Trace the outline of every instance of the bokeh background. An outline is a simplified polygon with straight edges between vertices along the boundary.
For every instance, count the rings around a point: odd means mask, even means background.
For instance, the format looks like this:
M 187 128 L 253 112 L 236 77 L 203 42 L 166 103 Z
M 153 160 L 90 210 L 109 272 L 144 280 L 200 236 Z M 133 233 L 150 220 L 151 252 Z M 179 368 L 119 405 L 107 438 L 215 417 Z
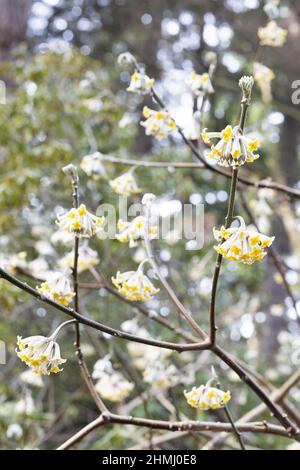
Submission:
M 246 129 L 259 135 L 262 145 L 260 161 L 241 170 L 244 175 L 254 179 L 269 178 L 299 188 L 299 147 L 300 107 L 291 102 L 292 82 L 299 79 L 300 5 L 297 1 L 280 1 L 280 25 L 289 31 L 283 48 L 260 47 L 256 31 L 268 21 L 260 0 L 195 1 L 137 0 L 2 0 L 0 14 L 0 77 L 7 85 L 5 105 L 0 105 L 0 238 L 1 256 L 22 279 L 35 286 L 36 282 L 23 274 L 17 266 L 35 261 L 36 273 L 54 268 L 68 248 L 53 242 L 56 210 L 71 207 L 70 183 L 62 175 L 61 168 L 71 162 L 79 164 L 83 156 L 96 150 L 122 158 L 165 161 L 195 161 L 177 135 L 160 143 L 146 136 L 140 122 L 142 106 L 152 101 L 125 92 L 131 74 L 117 65 L 117 56 L 129 50 L 156 80 L 158 91 L 181 126 L 190 125 L 192 118 L 193 100 L 185 82 L 188 72 L 206 72 L 205 53 L 213 50 L 217 55 L 217 66 L 213 82 L 215 93 L 206 105 L 203 120 L 209 130 L 218 130 L 237 120 L 239 109 L 238 79 L 244 74 L 252 74 L 254 61 L 259 61 L 274 70 L 271 103 L 264 103 L 259 88 L 255 87 Z M 43 386 L 29 384 L 21 378 L 24 367 L 14 353 L 16 335 L 48 334 L 63 318 L 49 307 L 39 303 L 1 280 L 0 301 L 0 337 L 7 344 L 7 365 L 0 365 L 0 447 L 4 449 L 29 448 L 52 449 L 95 417 L 96 410 L 80 378 L 73 350 L 73 332 L 65 330 L 60 339 L 63 356 L 68 359 L 63 373 L 43 380 Z M 300 366 L 299 320 L 292 302 L 271 259 L 265 260 L 250 267 L 228 262 L 223 267 L 217 301 L 220 344 L 259 374 L 267 390 L 278 387 Z M 177 212 L 184 203 L 205 204 L 205 242 L 202 250 L 187 250 L 185 239 L 174 243 L 164 240 L 155 243 L 155 252 L 170 283 L 197 320 L 206 328 L 210 286 L 214 263 L 212 228 L 224 220 L 229 181 L 206 170 L 147 168 L 140 167 L 136 173 L 141 189 L 158 195 L 162 213 Z M 190 385 L 203 383 L 210 378 L 210 366 L 214 364 L 224 388 L 232 391 L 232 410 L 236 419 L 258 403 L 257 399 L 237 377 L 209 353 L 173 355 L 169 359 L 183 376 L 181 382 L 161 392 L 174 406 L 168 411 L 160 402 L 135 366 L 123 340 L 109 338 L 83 329 L 84 350 L 91 371 L 96 360 L 110 352 L 114 367 L 136 385 L 124 403 L 111 404 L 112 409 L 131 412 L 137 415 L 168 419 L 180 411 L 190 417 L 195 417 L 182 396 L 191 375 Z M 296 301 L 299 296 L 300 204 L 281 193 L 243 187 L 243 193 L 263 233 L 276 235 L 275 247 L 281 256 L 283 269 Z M 82 293 L 82 307 L 89 316 L 118 328 L 126 320 L 134 318 L 154 336 L 167 340 L 179 340 L 175 335 L 115 298 L 103 288 Z M 88 449 L 122 449 L 137 446 L 148 439 L 149 431 L 115 425 L 96 432 L 77 447 Z M 115 241 L 95 239 L 90 243 L 102 259 L 99 268 L 109 279 L 118 270 L 134 269 L 142 255 L 140 248 L 131 250 Z M 106 179 L 93 180 L 80 172 L 81 196 L 94 211 L 103 202 L 118 203 Z M 158 315 L 184 327 L 165 294 L 161 293 L 146 306 Z M 208 439 L 197 433 L 156 445 L 161 448 L 196 449 Z M 271 449 L 284 448 L 291 443 L 280 437 L 248 436 L 250 446 Z M 295 386 L 288 396 L 290 406 L 299 412 L 300 389 Z M 105 163 L 109 179 L 118 176 L 126 167 Z M 199 419 L 225 419 L 222 414 L 206 412 L 199 415 Z M 248 220 L 239 198 L 236 209 Z M 81 275 L 82 282 L 92 281 L 90 272 Z

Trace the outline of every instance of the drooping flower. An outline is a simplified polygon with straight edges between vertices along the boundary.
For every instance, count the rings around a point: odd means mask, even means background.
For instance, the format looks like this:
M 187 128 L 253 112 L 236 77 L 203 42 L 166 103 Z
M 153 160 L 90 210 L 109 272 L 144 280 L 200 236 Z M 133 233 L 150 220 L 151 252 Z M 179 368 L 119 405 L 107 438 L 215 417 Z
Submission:
M 0 266 L 10 274 L 15 276 L 18 270 L 19 269 L 26 269 L 27 267 L 27 260 L 26 262 L 27 253 L 24 251 L 16 254 L 10 255 L 0 254 Z
M 29 369 L 27 370 L 26 370 L 20 374 L 20 379 L 24 384 L 39 388 L 43 387 L 44 383 L 41 377 L 37 375 L 30 369 Z
M 127 89 L 127 91 L 136 93 L 144 95 L 150 93 L 155 81 L 153 78 L 149 78 L 146 74 L 138 72 L 136 69 L 135 71 L 131 77 L 130 85 Z
M 146 217 L 142 216 L 138 216 L 130 222 L 126 222 L 121 219 L 118 222 L 117 227 L 120 233 L 116 235 L 116 239 L 122 243 L 129 243 L 129 247 L 133 247 L 137 246 L 139 240 L 145 239 L 146 234 L 149 239 L 153 239 L 157 237 L 157 226 L 148 225 Z
M 112 281 L 113 285 L 117 288 L 120 294 L 121 294 L 129 300 L 134 301 L 146 301 L 151 300 L 154 295 L 159 292 L 159 289 L 155 288 L 150 280 L 143 272 L 142 266 L 144 262 L 142 262 L 136 271 L 130 271 L 122 273 L 119 271 L 117 272 L 116 277 L 112 277 Z
M 196 96 L 200 95 L 202 93 L 206 93 L 210 94 L 215 92 L 213 87 L 208 73 L 198 74 L 194 72 L 192 72 L 188 78 L 187 80 L 187 84 L 192 91 Z
M 199 387 L 194 387 L 189 391 L 183 391 L 188 404 L 194 408 L 197 408 L 201 410 L 218 409 L 224 407 L 228 403 L 231 398 L 230 391 L 225 392 L 216 387 L 212 387 L 208 385 L 202 385 Z
M 129 52 L 120 53 L 117 59 L 118 64 L 123 67 L 126 66 L 136 65 L 136 58 Z
M 118 372 L 115 372 L 110 375 L 109 374 L 105 374 L 99 379 L 95 385 L 95 388 L 102 398 L 106 399 L 113 402 L 120 402 L 124 400 L 130 394 L 134 387 L 134 385 L 125 379 L 122 374 Z
M 92 266 L 96 266 L 100 261 L 97 252 L 89 247 L 88 245 L 80 245 L 78 252 L 78 273 L 80 273 L 91 268 Z M 74 251 L 71 251 L 58 261 L 59 266 L 63 269 L 72 268 L 74 264 Z
M 59 345 L 55 340 L 57 335 L 58 329 L 50 337 L 38 336 L 33 336 L 22 339 L 22 337 L 18 336 L 17 341 L 17 345 L 19 349 L 15 349 L 18 356 L 27 366 L 31 368 L 34 373 L 38 375 L 49 375 L 52 373 L 57 373 L 63 371 L 58 367 L 62 364 L 66 362 L 66 360 L 61 358 Z
M 95 177 L 94 178 L 94 179 L 98 179 L 101 177 L 106 178 L 107 176 L 105 168 L 102 162 L 102 154 L 99 152 L 95 152 L 95 153 L 84 156 L 80 164 L 80 166 L 85 173 L 89 176 Z
M 149 365 L 154 364 L 163 363 L 167 357 L 169 357 L 172 353 L 172 351 L 167 349 L 162 349 L 149 345 L 141 343 L 128 342 L 127 347 L 129 353 L 132 358 L 134 364 L 137 369 L 141 370 L 145 370 Z M 143 328 L 139 328 L 134 334 L 144 338 L 148 338 L 150 337 L 147 331 Z
M 109 183 L 112 189 L 118 194 L 124 196 L 129 196 L 133 194 L 139 194 L 141 191 L 137 184 L 134 176 L 133 171 L 129 171 L 112 180 L 110 180 Z
M 75 234 L 81 237 L 90 237 L 100 231 L 104 223 L 104 217 L 98 217 L 87 211 L 85 204 L 81 204 L 78 208 L 74 208 L 70 210 L 66 213 L 62 215 L 58 215 L 56 223 L 62 229 L 66 232 Z
M 258 36 L 260 40 L 260 45 L 265 46 L 278 47 L 282 47 L 286 40 L 287 34 L 287 30 L 282 28 L 277 25 L 276 21 L 272 20 L 267 23 L 267 25 L 258 29 Z
M 216 145 L 211 145 L 211 151 L 208 155 L 208 157 L 215 159 L 220 166 L 242 166 L 245 162 L 250 163 L 259 158 L 259 155 L 254 153 L 258 148 L 260 144 L 258 139 L 248 137 L 242 134 L 238 126 L 234 127 L 228 125 L 220 132 L 208 132 L 205 128 L 201 134 L 203 140 L 206 144 L 210 144 L 211 139 L 220 139 Z
M 64 273 L 58 272 L 52 272 L 47 279 L 47 280 L 37 287 L 38 292 L 48 298 L 62 305 L 67 306 L 72 300 L 75 295 L 72 288 L 69 276 L 71 271 L 65 271 Z
M 253 66 L 254 78 L 258 85 L 261 91 L 263 101 L 266 103 L 270 102 L 272 100 L 271 83 L 275 76 L 274 71 L 269 68 L 261 63 L 255 62 Z
M 173 364 L 169 365 L 166 365 L 161 362 L 157 362 L 152 364 L 151 363 L 147 365 L 143 372 L 143 380 L 154 388 L 163 389 L 167 389 L 172 386 L 176 384 L 177 380 L 176 373 L 177 375 L 177 369 Z
M 176 125 L 174 121 L 166 110 L 162 110 L 158 111 L 151 109 L 145 106 L 143 110 L 143 115 L 146 119 L 145 121 L 141 121 L 141 125 L 146 128 L 146 135 L 153 135 L 156 139 L 160 140 L 165 138 L 172 132 L 176 130 Z
M 214 229 L 214 237 L 220 243 L 214 247 L 217 252 L 229 260 L 238 261 L 248 265 L 252 264 L 256 261 L 262 260 L 267 254 L 264 250 L 272 244 L 275 237 L 269 237 L 261 234 L 250 227 L 247 228 L 242 217 L 237 217 L 240 223 L 240 227 L 233 227 L 226 229 L 223 225 L 220 230 Z

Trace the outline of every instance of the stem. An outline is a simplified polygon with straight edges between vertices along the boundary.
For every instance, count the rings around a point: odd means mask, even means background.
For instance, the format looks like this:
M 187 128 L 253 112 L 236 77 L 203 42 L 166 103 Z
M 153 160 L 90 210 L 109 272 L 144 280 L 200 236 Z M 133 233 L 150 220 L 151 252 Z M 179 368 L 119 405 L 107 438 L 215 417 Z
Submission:
M 212 287 L 210 305 L 209 315 L 210 333 L 210 340 L 213 346 L 216 344 L 216 335 L 217 331 L 215 307 L 218 283 L 221 267 L 223 256 L 220 254 L 218 254 L 216 259 L 214 272 L 212 282 Z M 227 214 L 225 218 L 225 229 L 229 228 L 232 222 L 233 216 L 235 199 L 238 177 L 238 167 L 234 166 L 232 170 L 231 182 L 229 200 L 228 205 Z M 241 104 L 241 109 L 239 123 L 239 127 L 242 133 L 244 128 L 247 110 L 249 103 L 246 99 L 242 99 Z M 221 243 L 224 241 L 223 239 Z
M 232 426 L 234 432 L 237 438 L 242 450 L 246 450 L 243 440 L 242 435 L 237 428 L 235 424 L 231 414 L 228 406 L 226 405 L 224 408 L 224 410 L 228 419 L 228 420 Z

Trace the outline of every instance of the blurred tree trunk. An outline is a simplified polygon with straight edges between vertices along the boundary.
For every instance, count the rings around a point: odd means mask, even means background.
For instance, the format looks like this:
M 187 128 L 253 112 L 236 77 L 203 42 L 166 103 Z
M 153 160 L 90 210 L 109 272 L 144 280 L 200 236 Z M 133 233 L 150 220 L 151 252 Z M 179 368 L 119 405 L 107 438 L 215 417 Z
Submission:
M 26 33 L 29 14 L 31 8 L 32 0 L 1 0 L 0 17 L 0 59 L 1 61 L 9 59 L 12 51 L 17 45 L 26 40 Z

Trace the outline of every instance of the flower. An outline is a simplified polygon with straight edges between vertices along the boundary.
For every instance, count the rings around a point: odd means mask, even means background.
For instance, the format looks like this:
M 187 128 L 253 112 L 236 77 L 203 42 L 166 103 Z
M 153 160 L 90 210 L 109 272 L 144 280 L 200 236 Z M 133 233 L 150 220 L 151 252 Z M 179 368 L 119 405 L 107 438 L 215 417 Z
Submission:
M 99 379 L 105 374 L 109 374 L 113 373 L 113 369 L 112 364 L 110 359 L 110 355 L 107 355 L 95 362 L 93 371 L 92 376 L 93 379 Z
M 70 210 L 66 213 L 62 215 L 58 215 L 56 223 L 62 229 L 66 232 L 75 234 L 82 237 L 90 237 L 95 234 L 101 229 L 104 222 L 104 217 L 98 217 L 87 211 L 85 204 L 81 204 L 78 208 L 74 208 Z
M 258 36 L 260 40 L 260 45 L 265 46 L 278 47 L 282 47 L 286 40 L 287 30 L 282 28 L 277 25 L 276 21 L 272 20 L 267 23 L 267 25 L 258 29 Z
M 8 439 L 12 439 L 19 440 L 23 435 L 23 430 L 19 423 L 11 423 L 7 428 L 6 435 Z
M 100 179 L 98 178 L 102 177 L 106 178 L 107 176 L 105 168 L 102 162 L 102 154 L 99 152 L 95 152 L 95 153 L 84 156 L 80 164 L 80 166 L 85 173 L 89 176 L 93 176 L 96 179 Z
M 218 409 L 224 407 L 228 403 L 231 398 L 230 391 L 225 392 L 215 387 L 212 387 L 208 385 L 202 385 L 199 387 L 193 387 L 190 392 L 184 391 L 184 395 L 186 399 L 188 404 L 194 408 L 198 408 L 202 410 L 214 409 Z
M 188 78 L 187 80 L 187 84 L 195 95 L 197 96 L 201 94 L 202 93 L 206 93 L 210 94 L 215 92 L 213 87 L 208 73 L 198 74 L 194 72 L 192 72 Z
M 58 328 L 50 337 L 39 336 L 33 336 L 22 339 L 22 337 L 18 335 L 17 341 L 17 345 L 19 349 L 15 349 L 18 356 L 27 366 L 31 368 L 34 373 L 38 375 L 50 375 L 50 373 L 57 373 L 63 370 L 58 367 L 67 361 L 61 358 L 60 353 L 60 348 L 57 342 L 55 340 L 58 332 Z
M 10 274 L 15 276 L 18 270 L 19 269 L 26 269 L 27 267 L 27 260 L 26 262 L 27 253 L 24 251 L 16 254 L 10 255 L 5 255 L 1 254 L 0 257 L 0 266 Z
M 92 266 L 96 266 L 100 261 L 96 251 L 92 249 L 87 245 L 83 245 L 79 247 L 78 254 L 78 273 L 80 273 L 91 268 Z M 71 251 L 58 261 L 59 266 L 63 269 L 72 268 L 74 264 L 74 251 Z
M 137 72 L 136 69 L 131 78 L 130 84 L 126 91 L 142 94 L 144 95 L 150 93 L 155 80 L 153 78 L 149 78 L 146 74 Z
M 174 121 L 166 110 L 162 110 L 158 111 L 151 109 L 146 106 L 143 109 L 143 116 L 147 119 L 140 124 L 146 129 L 146 135 L 153 135 L 156 139 L 160 140 L 166 138 L 172 131 L 176 130 L 176 125 Z
M 207 144 L 209 144 L 211 139 L 217 138 L 221 140 L 215 145 L 211 145 L 211 151 L 208 155 L 208 157 L 215 159 L 220 166 L 240 166 L 246 162 L 250 163 L 259 158 L 259 155 L 254 153 L 259 147 L 260 143 L 258 139 L 244 136 L 238 126 L 234 127 L 228 125 L 220 132 L 208 132 L 205 128 L 201 134 L 203 141 Z
M 159 292 L 159 289 L 155 288 L 147 276 L 143 273 L 142 266 L 144 262 L 142 262 L 136 271 L 130 271 L 122 273 L 119 271 L 117 272 L 116 277 L 112 277 L 112 281 L 113 285 L 117 288 L 120 294 L 121 294 L 129 300 L 134 301 L 146 301 L 151 300 L 154 295 Z
M 176 375 L 177 371 L 176 367 L 172 364 L 168 366 L 160 362 L 158 362 L 147 366 L 143 373 L 143 380 L 154 388 L 167 389 L 173 385 L 175 385 L 177 380 Z
M 136 63 L 136 59 L 130 52 L 120 53 L 117 59 L 118 64 L 123 67 L 124 66 L 128 66 L 137 64 Z
M 121 373 L 115 371 L 112 375 L 104 374 L 102 378 L 101 377 L 95 385 L 96 391 L 100 394 L 102 398 L 109 400 L 113 402 L 119 402 L 124 400 L 130 393 L 133 389 L 134 385 L 125 379 Z
M 220 230 L 214 229 L 214 238 L 221 243 L 214 247 L 217 252 L 229 260 L 240 261 L 245 264 L 251 265 L 256 261 L 262 260 L 268 254 L 263 250 L 271 245 L 275 237 L 270 237 L 263 235 L 251 228 L 247 228 L 242 217 L 237 217 L 240 223 L 240 227 L 234 227 L 226 229 L 223 225 Z
M 39 388 L 43 387 L 44 383 L 41 377 L 37 375 L 30 369 L 26 370 L 20 374 L 20 379 L 24 384 L 32 386 Z
M 66 270 L 65 273 L 57 272 L 53 272 L 49 275 L 47 280 L 37 287 L 38 292 L 48 298 L 60 304 L 65 306 L 69 304 L 72 300 L 75 295 L 72 289 L 71 284 L 69 277 L 70 271 Z
M 36 409 L 36 408 L 31 392 L 27 389 L 25 392 L 23 397 L 15 403 L 15 405 L 14 410 L 16 414 L 29 416 L 33 414 Z
M 274 71 L 269 68 L 261 63 L 255 62 L 253 65 L 254 78 L 258 85 L 261 91 L 263 101 L 266 103 L 270 102 L 272 99 L 271 87 L 271 83 L 275 76 Z
M 121 219 L 119 219 L 117 226 L 118 230 L 120 230 L 120 233 L 116 235 L 116 239 L 122 243 L 129 243 L 129 247 L 133 247 L 137 246 L 137 241 L 145 238 L 146 234 L 149 239 L 153 239 L 157 237 L 157 226 L 148 226 L 146 217 L 142 216 L 135 217 L 131 222 L 126 222 Z
M 156 364 L 163 363 L 164 360 L 172 354 L 172 351 L 168 349 L 160 349 L 156 347 L 149 345 L 140 343 L 131 342 L 127 344 L 127 348 L 130 355 L 133 359 L 133 363 L 137 369 L 141 370 L 145 370 L 150 364 Z M 146 338 L 150 337 L 148 333 L 144 328 L 139 328 L 134 334 L 140 337 Z
M 112 189 L 118 194 L 124 196 L 129 196 L 132 194 L 139 194 L 141 191 L 137 184 L 132 171 L 129 171 L 112 180 L 110 180 L 109 183 Z

